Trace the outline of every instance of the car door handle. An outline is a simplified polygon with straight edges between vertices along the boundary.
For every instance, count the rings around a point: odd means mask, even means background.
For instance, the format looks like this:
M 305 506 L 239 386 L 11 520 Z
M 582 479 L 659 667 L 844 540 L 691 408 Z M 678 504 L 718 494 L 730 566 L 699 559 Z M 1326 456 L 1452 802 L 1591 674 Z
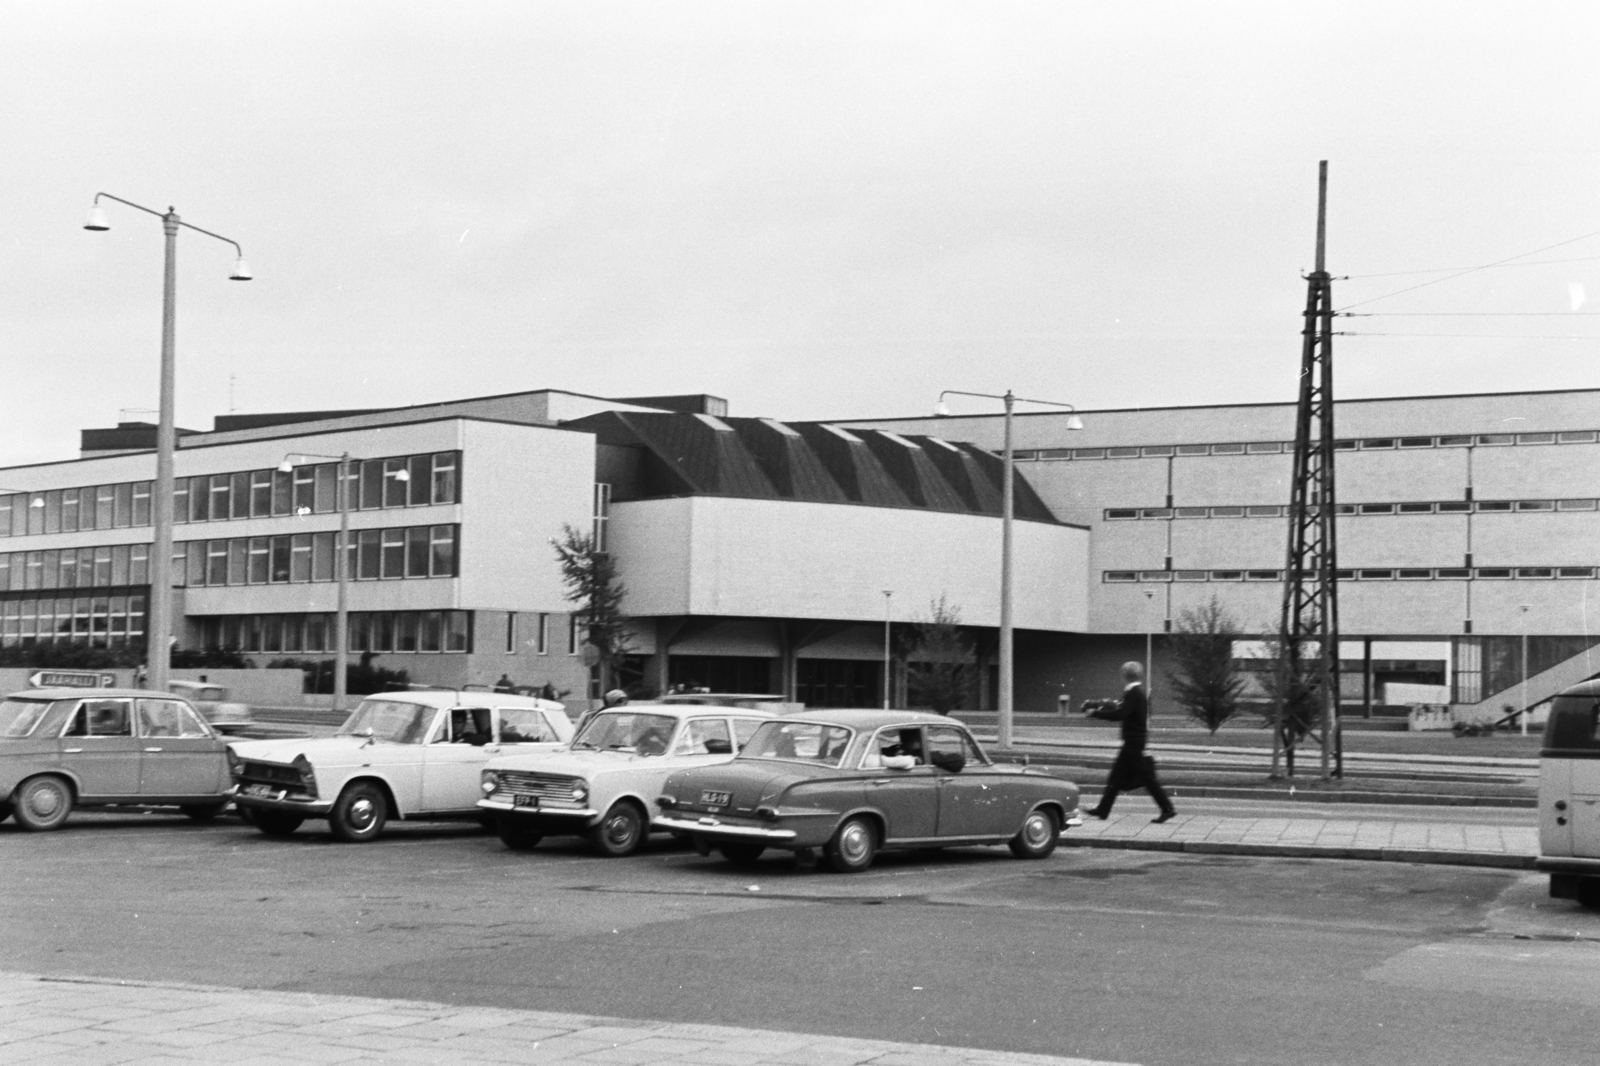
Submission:
M 164 749 L 161 747 L 145 747 L 143 750 L 146 752 L 159 752 Z

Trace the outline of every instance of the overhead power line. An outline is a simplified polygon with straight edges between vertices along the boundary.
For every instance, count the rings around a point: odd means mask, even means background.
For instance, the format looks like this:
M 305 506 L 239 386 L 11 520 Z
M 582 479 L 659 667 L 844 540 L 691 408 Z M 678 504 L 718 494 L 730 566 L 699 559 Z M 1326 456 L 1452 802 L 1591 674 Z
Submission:
M 1333 280 L 1366 280 L 1364 279 L 1446 273 L 1461 273 L 1479 269 L 1487 269 L 1492 266 L 1513 267 L 1544 265 L 1556 265 L 1600 260 L 1600 256 L 1589 256 L 1562 259 L 1544 260 L 1536 260 L 1528 262 L 1504 262 L 1473 268 L 1455 267 L 1340 276 Z
M 1600 229 L 1560 242 L 1479 266 L 1462 270 L 1444 277 L 1421 283 L 1352 304 L 1340 309 L 1338 313 L 1353 307 L 1362 306 L 1408 292 L 1458 278 L 1476 272 L 1498 266 L 1600 235 Z

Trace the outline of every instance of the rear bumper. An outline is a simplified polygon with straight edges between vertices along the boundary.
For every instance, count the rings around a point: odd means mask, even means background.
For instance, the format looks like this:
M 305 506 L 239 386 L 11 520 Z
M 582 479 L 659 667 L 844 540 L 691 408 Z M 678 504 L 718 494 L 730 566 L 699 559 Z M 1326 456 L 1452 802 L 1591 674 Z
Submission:
M 792 830 L 770 829 L 753 826 L 731 825 L 722 823 L 713 817 L 699 818 L 689 818 L 680 816 L 658 815 L 652 822 L 653 827 L 671 832 L 715 840 L 760 841 L 772 846 L 782 847 L 795 841 L 797 834 Z
M 1556 857 L 1540 856 L 1535 861 L 1535 868 L 1540 871 L 1556 874 L 1570 874 L 1600 877 L 1600 859 L 1573 857 Z

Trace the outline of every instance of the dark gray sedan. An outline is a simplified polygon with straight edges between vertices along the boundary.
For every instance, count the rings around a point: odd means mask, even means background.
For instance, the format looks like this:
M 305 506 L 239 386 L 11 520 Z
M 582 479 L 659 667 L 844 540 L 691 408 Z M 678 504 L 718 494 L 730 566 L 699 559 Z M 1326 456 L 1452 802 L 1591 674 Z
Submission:
M 229 802 L 232 786 L 226 755 L 226 743 L 186 700 L 173 695 L 137 689 L 39 689 L 13 694 L 0 701 L 0 822 L 12 815 L 26 831 L 47 831 L 61 827 L 75 806 L 172 805 L 197 822 L 215 818 Z

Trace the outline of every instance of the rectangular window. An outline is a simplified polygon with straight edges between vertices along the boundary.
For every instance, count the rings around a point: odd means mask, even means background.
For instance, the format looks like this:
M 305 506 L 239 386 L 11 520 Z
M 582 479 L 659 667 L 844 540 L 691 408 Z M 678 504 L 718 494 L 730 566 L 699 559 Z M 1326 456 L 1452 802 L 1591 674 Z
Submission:
M 135 544 L 130 546 L 129 584 L 135 586 L 150 584 L 149 564 L 150 545 L 146 544 Z
M 399 611 L 394 613 L 395 624 L 394 631 L 394 651 L 399 652 L 416 652 L 418 648 L 418 613 L 413 611 Z
M 271 512 L 273 516 L 284 516 L 293 513 L 294 472 L 274 469 L 271 473 L 272 477 L 272 501 Z
M 292 510 L 295 515 L 303 515 L 312 513 L 315 500 L 315 466 L 296 466 L 293 471 Z
M 375 652 L 388 652 L 394 650 L 395 618 L 395 612 L 384 611 L 371 614 L 371 633 L 372 645 L 371 650 Z
M 1235 455 L 1244 454 L 1246 450 L 1246 446 L 1242 443 L 1219 443 L 1211 445 L 1211 452 L 1215 455 Z
M 1555 443 L 1555 434 L 1546 432 L 1540 433 L 1522 433 L 1517 435 L 1517 443 L 1522 445 L 1541 444 L 1550 444 Z
M 518 650 L 517 643 L 517 612 L 506 612 L 506 621 L 505 654 L 516 654 Z
M 59 577 L 59 565 L 61 552 L 57 550 L 45 550 L 42 554 L 42 567 L 39 587 L 45 589 L 52 589 L 61 587 Z
M 94 587 L 99 588 L 109 587 L 112 583 L 112 551 L 110 546 L 96 546 L 93 550 L 93 577 Z
M 1215 506 L 1210 509 L 1211 516 L 1215 518 L 1228 518 L 1243 517 L 1245 512 L 1244 508 L 1240 506 Z
M 349 621 L 349 650 L 358 653 L 370 650 L 371 638 L 371 615 L 367 612 L 351 612 L 348 617 Z
M 1397 571 L 1397 578 L 1400 580 L 1430 580 L 1433 572 L 1429 569 L 1401 569 Z
M 333 628 L 327 615 L 319 612 L 305 615 L 304 640 L 305 650 L 309 652 L 332 651 L 333 640 L 329 632 Z
M 1106 458 L 1125 458 L 1138 457 L 1140 448 L 1128 446 L 1119 446 L 1105 449 L 1105 454 Z
M 407 483 L 409 476 L 406 460 L 402 458 L 384 460 L 383 467 L 384 488 L 382 505 L 386 508 L 405 507 L 407 500 Z
M 419 640 L 419 650 L 423 652 L 440 652 L 443 646 L 443 626 L 442 611 L 425 611 L 420 613 Z
M 1393 504 L 1363 504 L 1359 506 L 1361 515 L 1382 515 L 1393 514 L 1395 509 Z
M 1037 453 L 1033 450 L 1017 450 L 1013 449 L 1013 461 L 1031 461 L 1037 459 Z
M 207 556 L 208 562 L 206 584 L 210 586 L 226 586 L 228 576 L 228 541 L 219 539 L 207 541 Z
M 1551 511 L 1555 509 L 1554 501 L 1548 500 L 1525 500 L 1516 502 L 1516 510 L 1524 512 L 1529 511 Z
M 1596 571 L 1596 567 L 1559 567 L 1556 572 L 1558 578 L 1579 578 L 1594 579 Z
M 1142 518 L 1149 519 L 1164 519 L 1172 517 L 1172 511 L 1168 508 L 1147 508 L 1141 510 L 1140 514 Z
M 1277 517 L 1282 515 L 1284 510 L 1281 506 L 1275 505 L 1252 505 L 1245 508 L 1247 516 L 1254 517 Z
M 1519 579 L 1539 579 L 1550 578 L 1554 576 L 1553 570 L 1549 568 L 1531 567 L 1533 568 L 1518 568 L 1516 574 Z
M 1468 435 L 1456 435 L 1454 436 L 1440 436 L 1437 440 L 1437 447 L 1453 447 L 1470 446 L 1473 442 L 1473 438 Z
M 431 575 L 435 577 L 449 577 L 458 575 L 457 527 L 452 525 L 431 526 L 430 542 L 431 556 Z
M 1407 437 L 1399 439 L 1399 448 L 1430 448 L 1434 446 L 1434 438 L 1430 437 Z
M 1421 514 L 1432 513 L 1433 509 L 1433 504 L 1429 503 L 1403 503 L 1398 505 L 1398 512 L 1402 514 Z
M 406 529 L 406 551 L 405 576 L 413 578 L 429 577 L 430 554 L 429 527 L 418 526 Z
M 62 494 L 59 489 L 44 493 L 44 521 L 43 532 L 47 534 L 61 532 L 61 504 Z
M 381 539 L 379 530 L 361 530 L 357 536 L 358 565 L 355 574 L 360 580 L 379 579 L 381 571 Z
M 1215 581 L 1238 581 L 1243 579 L 1243 572 L 1236 570 L 1214 570 L 1210 572 L 1210 580 Z
M 116 545 L 111 548 L 111 586 L 126 586 L 129 582 L 129 575 L 131 552 L 131 545 Z
M 1394 576 L 1394 571 L 1386 569 L 1363 569 L 1359 571 L 1359 575 L 1362 580 L 1391 580 Z
M 1117 509 L 1107 509 L 1104 513 L 1106 520 L 1116 520 L 1137 519 L 1139 515 L 1138 509 L 1124 508 Z
M 1282 442 L 1251 442 L 1246 445 L 1246 451 L 1250 454 L 1273 454 L 1281 452 L 1283 447 Z
M 1209 509 L 1205 507 L 1180 507 L 1175 509 L 1175 516 L 1180 519 L 1187 519 L 1204 518 L 1208 517 Z
M 386 529 L 381 531 L 382 543 L 382 565 L 381 578 L 400 578 L 405 576 L 405 529 Z
M 595 483 L 593 493 L 593 520 L 592 537 L 596 552 L 608 552 L 607 540 L 612 491 L 612 486 L 607 483 Z
M 1563 443 L 1595 443 L 1597 438 L 1597 431 L 1592 430 L 1588 431 L 1566 431 L 1558 434 L 1558 442 Z
M 75 532 L 79 530 L 80 499 L 80 489 L 74 488 L 65 491 L 62 498 L 61 531 L 66 532 Z M 0 509 L 0 536 L 9 535 L 9 513 Z M 9 497 L 0 497 L 0 508 L 6 508 Z
M 1174 572 L 1174 579 L 1178 581 L 1206 581 L 1208 578 L 1208 572 L 1204 570 L 1180 570 Z
M 190 518 L 191 522 L 202 522 L 210 520 L 210 478 L 205 476 L 198 476 L 189 479 L 189 490 Z
M 382 507 L 384 478 L 383 474 L 384 466 L 382 460 L 365 460 L 360 465 L 359 477 L 360 481 L 359 508 L 363 510 L 377 509 Z
M 77 550 L 77 587 L 82 588 L 92 587 L 94 582 L 94 547 L 84 547 Z
M 1468 501 L 1440 501 L 1435 506 L 1435 510 L 1439 513 L 1454 513 L 1467 512 L 1472 509 L 1472 504 Z
M 221 521 L 232 517 L 232 477 L 227 474 L 215 474 L 209 478 L 209 489 L 210 497 L 209 514 L 212 520 Z
M 425 505 L 431 502 L 432 488 L 431 455 L 413 455 L 407 461 L 408 480 L 407 485 L 407 503 L 411 506 Z
M 275 536 L 270 539 L 270 573 L 271 583 L 285 583 L 290 580 L 291 564 L 291 538 L 287 536 Z
M 1438 568 L 1435 573 L 1437 578 L 1446 580 L 1455 579 L 1468 579 L 1471 575 L 1471 570 L 1464 568 Z
M 256 470 L 249 473 L 249 513 L 251 517 L 267 517 L 272 515 L 273 481 L 274 470 Z
M 1393 449 L 1395 446 L 1395 439 L 1391 438 L 1372 438 L 1362 440 L 1360 443 L 1362 450 L 1374 450 Z
M 75 549 L 66 549 L 60 553 L 58 568 L 59 588 L 68 589 L 76 587 L 76 565 L 77 553 Z M 10 556 L 6 554 L 0 554 L 0 591 L 8 588 L 9 560 Z
M 1510 579 L 1512 576 L 1512 571 L 1508 568 L 1477 568 L 1475 574 L 1478 579 Z
M 1485 435 L 1478 435 L 1476 443 L 1480 446 L 1506 446 L 1514 443 L 1514 437 L 1509 434 L 1489 434 Z
M 1135 582 L 1138 578 L 1137 572 L 1133 571 L 1108 571 L 1103 574 L 1103 580 L 1107 582 Z
M 189 519 L 189 487 L 187 479 L 180 478 L 175 481 L 173 498 L 174 502 L 174 523 L 187 523 Z M 85 497 L 82 519 L 84 529 L 94 528 L 93 522 L 89 513 L 88 501 Z
M 1177 456 L 1192 456 L 1207 455 L 1210 451 L 1210 446 L 1205 444 L 1184 444 L 1186 445 L 1176 445 L 1175 452 Z
M 535 648 L 536 654 L 543 655 L 548 654 L 549 618 L 548 613 L 538 613 L 537 618 L 535 636 Z
M 1475 506 L 1478 512 L 1508 512 L 1512 510 L 1513 506 L 1512 502 L 1508 501 L 1477 501 Z
M 472 612 L 453 610 L 444 612 L 445 638 L 444 651 L 449 652 L 468 652 L 472 651 L 471 638 L 471 628 Z
M 335 579 L 334 568 L 335 545 L 336 534 L 329 532 L 312 534 L 312 580 L 318 582 L 327 582 Z
M 252 498 L 250 472 L 237 472 L 227 476 L 229 485 L 227 495 L 229 508 L 226 517 L 233 519 L 249 518 Z M 214 506 L 213 513 L 217 513 Z
M 338 464 L 325 464 L 317 465 L 314 469 L 313 510 L 317 513 L 329 513 L 337 510 L 337 486 Z
M 1596 509 L 1597 503 L 1596 499 L 1569 499 L 1557 501 L 1557 509 L 1561 511 L 1591 511 Z
M 1141 448 L 1141 454 L 1146 457 L 1171 457 L 1174 453 L 1174 448 L 1171 446 L 1145 446 Z
M 296 534 L 291 537 L 291 550 L 290 581 L 294 583 L 305 583 L 311 581 L 311 534 Z
M 132 489 L 132 525 L 136 527 L 148 526 L 152 524 L 151 505 L 151 498 L 152 486 L 150 481 L 133 482 Z
M 303 641 L 304 621 L 303 616 L 296 614 L 287 614 L 282 617 L 282 643 L 284 652 L 297 652 L 303 650 Z
M 1047 460 L 1052 461 L 1067 460 L 1071 459 L 1072 454 L 1072 450 L 1067 448 L 1056 448 L 1052 449 L 1042 449 L 1038 451 L 1037 456 L 1038 460 Z
M 269 582 L 270 574 L 270 543 L 268 537 L 251 537 L 248 542 L 248 561 L 247 584 L 265 584 Z
M 1105 449 L 1101 448 L 1076 448 L 1072 450 L 1073 459 L 1100 459 L 1105 457 Z
M 185 570 L 187 583 L 191 586 L 201 587 L 205 585 L 206 545 L 204 541 L 197 540 L 186 542 L 182 546 L 186 553 Z
M 1255 581 L 1277 581 L 1282 579 L 1282 573 L 1278 570 L 1249 570 L 1245 572 L 1246 580 Z
M 8 537 L 12 535 L 12 524 L 15 512 L 15 506 L 14 501 L 18 498 L 12 495 L 0 495 L 0 537 Z M 73 509 L 74 516 L 76 513 L 76 506 L 74 502 Z
M 1139 578 L 1141 582 L 1152 582 L 1164 583 L 1172 581 L 1172 573 L 1169 571 L 1139 571 Z
M 568 615 L 568 642 L 567 654 L 572 655 L 577 655 L 580 642 L 579 636 L 580 626 L 577 614 Z
M 95 487 L 96 497 L 96 528 L 101 529 L 113 528 L 115 516 L 115 499 L 116 495 L 115 486 L 111 485 L 103 485 Z
M 260 616 L 261 628 L 261 646 L 263 652 L 278 652 L 283 650 L 282 645 L 283 630 L 281 617 L 277 615 L 266 615 Z
M 243 585 L 248 583 L 248 551 L 249 541 L 243 538 L 233 538 L 228 541 L 228 562 L 227 585 Z

